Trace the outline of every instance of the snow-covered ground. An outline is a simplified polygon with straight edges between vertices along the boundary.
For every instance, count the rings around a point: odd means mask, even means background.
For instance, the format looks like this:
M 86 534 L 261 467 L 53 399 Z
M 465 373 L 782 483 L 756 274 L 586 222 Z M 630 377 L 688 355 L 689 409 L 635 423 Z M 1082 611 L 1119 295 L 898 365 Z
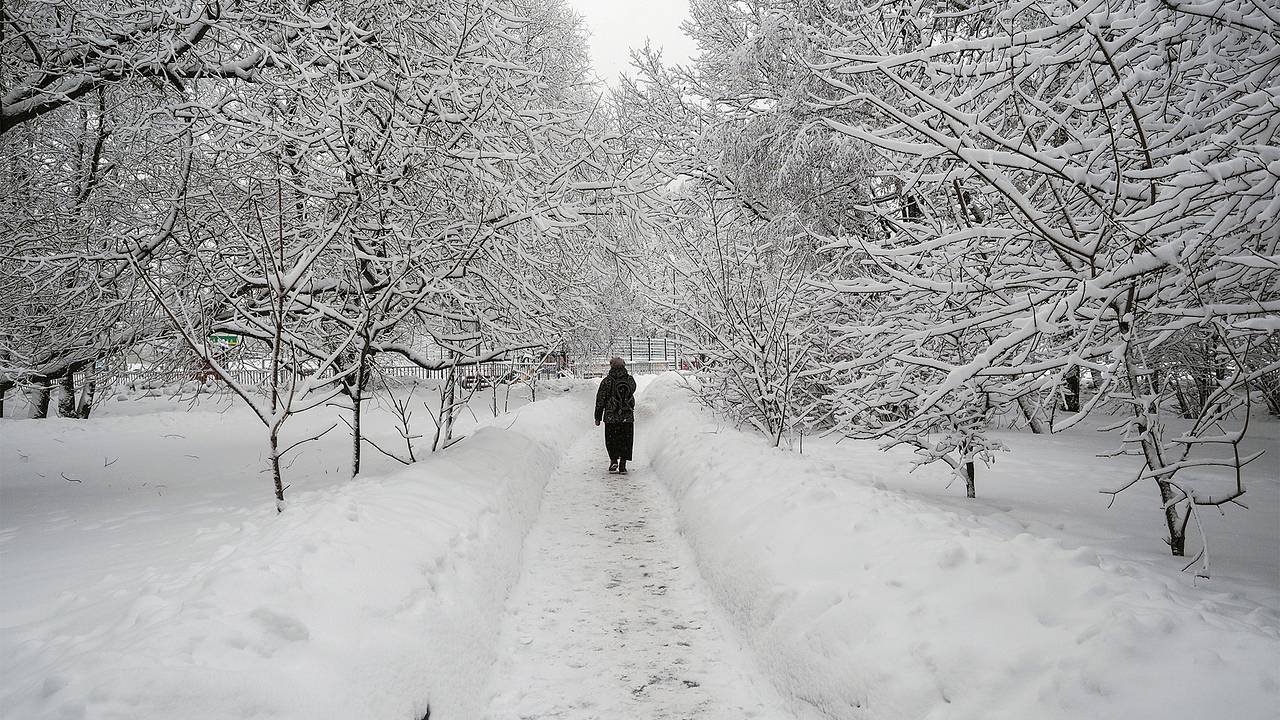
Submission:
M 1209 526 L 1214 578 L 1199 582 L 1163 553 L 1151 488 L 1135 487 L 1110 509 L 1095 491 L 1127 476 L 1124 468 L 1092 456 L 1114 445 L 1112 436 L 1005 434 L 1013 451 L 980 475 L 976 502 L 931 467 L 909 475 L 906 454 L 882 454 L 870 444 L 806 441 L 803 456 L 724 426 L 665 375 L 641 388 L 636 462 L 626 479 L 604 474 L 599 429 L 590 425 L 591 384 L 545 388 L 534 405 L 516 391 L 507 414 L 493 415 L 486 392 L 458 429 L 467 439 L 408 468 L 367 450 L 362 478 L 349 480 L 349 437 L 336 430 L 297 455 L 289 469 L 289 507 L 277 516 L 262 458 L 263 433 L 249 413 L 227 398 L 134 397 L 106 403 L 91 420 L 0 420 L 0 718 L 18 720 L 49 718 L 217 718 L 418 720 L 430 709 L 435 720 L 723 718 L 873 720 L 941 718 L 1275 718 L 1280 704 L 1280 493 L 1274 475 L 1253 483 L 1243 509 Z M 372 409 L 365 425 L 384 448 L 398 441 L 386 409 Z M 296 419 L 289 436 L 302 439 L 330 425 L 337 410 Z M 417 400 L 416 432 L 433 429 Z M 1258 443 L 1277 444 L 1272 424 Z
M 564 449 L 590 426 L 590 387 L 543 389 L 538 402 L 494 419 L 479 395 L 459 430 L 471 436 L 445 452 L 406 468 L 369 451 L 361 479 L 349 481 L 349 437 L 333 433 L 299 453 L 289 469 L 289 508 L 277 517 L 262 457 L 263 433 L 247 410 L 226 398 L 206 396 L 194 405 L 162 397 L 109 402 L 90 420 L 1 420 L 0 427 L 0 715 L 6 718 L 420 718 L 430 704 L 437 717 L 475 717 L 495 645 L 503 600 L 517 573 L 522 536 L 537 513 L 542 488 Z M 302 438 L 327 427 L 336 411 L 298 417 L 290 437 Z M 374 409 L 368 424 L 384 447 L 396 440 L 389 416 Z M 432 427 L 425 408 L 418 406 L 418 431 Z
M 490 692 L 493 698 L 486 720 L 634 718 L 649 720 L 744 720 L 792 720 L 796 719 L 735 638 L 735 633 L 709 595 L 690 551 L 677 532 L 670 502 L 648 468 L 637 466 L 628 476 L 607 476 L 599 434 L 593 432 L 575 447 L 547 487 L 543 515 L 528 536 L 523 574 L 509 601 L 501 646 L 505 656 L 495 671 Z
M 879 452 L 873 442 L 823 439 L 805 441 L 804 452 L 840 467 L 858 467 L 852 478 L 878 484 L 974 517 L 981 523 L 1005 532 L 1024 532 L 1061 539 L 1067 547 L 1085 546 L 1122 557 L 1141 558 L 1160 571 L 1179 576 L 1176 582 L 1202 584 L 1205 590 L 1237 593 L 1280 613 L 1280 423 L 1259 413 L 1252 419 L 1249 436 L 1242 445 L 1243 455 L 1266 449 L 1267 454 L 1247 469 L 1245 508 L 1227 504 L 1221 512 L 1207 507 L 1199 514 L 1209 548 L 1209 571 L 1212 578 L 1207 584 L 1179 572 L 1201 547 L 1201 538 L 1194 525 L 1188 529 L 1188 557 L 1181 561 L 1170 557 L 1158 491 L 1153 481 L 1142 482 L 1114 497 L 1102 492 L 1124 486 L 1143 466 L 1139 457 L 1110 457 L 1120 445 L 1117 433 L 1096 430 L 1118 419 L 1104 414 L 1064 433 L 1049 436 L 1020 432 L 999 432 L 992 434 L 1009 448 L 990 468 L 978 464 L 977 499 L 965 499 L 963 485 L 941 463 L 911 471 L 908 451 Z M 1200 468 L 1200 491 L 1224 491 L 1234 482 L 1225 469 L 1213 474 Z M 1165 420 L 1173 433 L 1186 426 L 1173 418 Z M 1198 562 L 1189 571 L 1202 569 Z
M 947 489 L 942 472 L 907 476 L 908 457 L 881 454 L 870 444 L 806 443 L 805 454 L 766 448 L 759 437 L 735 432 L 692 404 L 670 375 L 651 385 L 640 410 L 647 459 L 672 494 L 704 578 L 782 691 L 834 718 L 1275 718 L 1280 710 L 1280 608 L 1274 603 L 1280 583 L 1274 569 L 1280 542 L 1280 510 L 1273 476 L 1253 485 L 1248 517 L 1231 517 L 1238 536 L 1221 540 L 1213 562 L 1225 571 L 1209 583 L 1180 572 L 1181 563 L 1159 553 L 1159 507 L 1138 487 L 1112 511 L 1093 490 L 1125 475 L 1092 459 L 1095 441 L 1074 437 L 1010 439 L 1017 461 L 1001 457 L 998 474 L 980 475 L 980 502 L 964 502 L 962 488 Z M 1215 523 L 1208 531 L 1225 539 L 1228 525 Z

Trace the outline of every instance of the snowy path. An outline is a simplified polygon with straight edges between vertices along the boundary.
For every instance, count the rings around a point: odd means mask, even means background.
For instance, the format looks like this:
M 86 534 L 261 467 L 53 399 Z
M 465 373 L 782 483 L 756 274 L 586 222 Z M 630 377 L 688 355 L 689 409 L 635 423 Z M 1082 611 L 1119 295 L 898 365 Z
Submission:
M 508 602 L 499 661 L 491 686 L 490 720 L 574 719 L 771 720 L 795 717 L 782 711 L 779 697 L 751 668 L 751 661 L 730 637 L 697 572 L 691 553 L 678 533 L 670 504 L 645 466 L 634 467 L 628 476 L 607 475 L 602 462 L 602 439 L 593 432 L 573 447 L 547 485 L 540 518 L 525 540 L 523 573 Z

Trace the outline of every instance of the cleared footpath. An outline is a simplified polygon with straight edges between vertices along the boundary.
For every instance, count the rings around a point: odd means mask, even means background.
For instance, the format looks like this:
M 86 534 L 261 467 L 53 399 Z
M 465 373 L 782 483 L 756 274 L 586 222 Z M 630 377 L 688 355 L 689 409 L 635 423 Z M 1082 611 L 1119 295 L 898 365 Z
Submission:
M 523 574 L 509 597 L 497 665 L 490 688 L 489 720 L 574 719 L 648 720 L 696 718 L 712 720 L 793 718 L 771 686 L 757 675 L 749 655 L 740 648 L 704 588 L 690 551 L 678 533 L 670 502 L 645 466 L 632 466 L 630 475 L 610 475 L 605 472 L 601 439 L 595 431 L 572 447 L 547 485 L 540 517 L 525 541 Z

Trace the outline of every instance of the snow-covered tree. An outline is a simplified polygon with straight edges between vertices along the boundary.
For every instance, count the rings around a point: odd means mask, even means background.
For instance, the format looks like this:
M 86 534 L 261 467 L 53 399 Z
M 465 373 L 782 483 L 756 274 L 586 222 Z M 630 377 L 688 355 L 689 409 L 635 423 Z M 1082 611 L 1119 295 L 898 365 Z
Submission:
M 342 3 L 286 1 L 197 7 L 18 3 L 7 6 L 0 132 L 15 212 L 6 216 L 4 287 L 20 290 L 4 298 L 0 382 L 46 381 L 148 337 L 121 318 L 126 310 L 149 321 L 153 334 L 160 317 L 205 365 L 245 396 L 269 429 L 276 468 L 279 427 L 289 414 L 344 395 L 352 405 L 353 469 L 359 472 L 361 403 L 378 358 L 391 355 L 429 369 L 457 370 L 520 349 L 555 345 L 576 320 L 575 305 L 589 295 L 591 216 L 581 212 L 614 186 L 612 150 L 594 117 L 598 100 L 589 87 L 582 23 L 558 0 L 436 0 Z M 210 333 L 238 334 L 270 373 L 265 396 L 235 383 Z M 37 333 L 23 323 L 32 316 L 48 319 Z
M 174 199 L 181 186 L 182 151 L 175 141 L 182 123 L 137 123 L 139 116 L 168 93 L 143 86 L 125 90 L 102 86 L 79 103 L 61 107 L 0 135 L 0 244 L 5 259 L 0 274 L 0 391 L 16 386 L 34 389 L 36 415 L 44 415 L 51 383 L 62 387 L 59 414 L 86 417 L 96 379 L 105 364 L 133 345 L 163 335 L 164 329 L 151 305 L 137 298 L 138 285 L 127 260 L 131 252 L 161 239 L 173 217 Z M 79 398 L 74 398 L 76 378 L 84 380 Z
M 705 0 L 692 3 L 686 29 L 701 51 L 688 67 L 666 67 L 657 53 L 647 50 L 635 56 L 639 79 L 625 83 L 619 101 L 628 137 L 641 139 L 650 174 L 660 180 L 652 196 L 665 205 L 646 214 L 655 220 L 647 234 L 666 241 L 653 244 L 658 258 L 671 258 L 660 271 L 674 274 L 675 290 L 670 296 L 668 322 L 692 344 L 687 350 L 717 360 L 704 368 L 718 377 L 702 385 L 730 415 L 751 419 L 778 442 L 785 426 L 824 415 L 825 379 L 807 371 L 816 356 L 830 356 L 829 337 L 812 319 L 822 291 L 808 281 L 823 259 L 813 251 L 839 228 L 862 222 L 849 213 L 864 199 L 862 153 L 854 142 L 823 132 L 813 121 L 823 113 L 808 102 L 820 85 L 807 68 L 821 45 L 820 6 L 793 2 L 732 2 Z M 725 277 L 744 284 L 725 294 Z M 725 331 L 707 334 L 706 325 Z
M 1056 428 L 1070 426 L 1107 398 L 1130 405 L 1123 441 L 1146 461 L 1138 479 L 1158 484 L 1174 555 L 1183 555 L 1186 528 L 1202 507 L 1232 503 L 1245 492 L 1240 470 L 1253 459 L 1239 454 L 1241 432 L 1223 424 L 1248 412 L 1249 391 L 1278 370 L 1263 349 L 1276 327 L 1279 288 L 1275 100 L 1280 94 L 1275 20 L 1256 4 L 1231 2 L 1208 6 L 1129 0 L 1118 2 L 1017 4 L 997 1 L 968 7 L 921 2 L 876 4 L 844 24 L 842 42 L 817 69 L 828 86 L 817 105 L 846 114 L 822 119 L 830 131 L 876 148 L 882 183 L 895 187 L 885 202 L 862 207 L 883 222 L 881 234 L 846 234 L 832 240 L 866 271 L 836 289 L 864 297 L 874 312 L 850 324 L 875 335 L 838 373 L 857 374 L 892 363 L 901 369 L 889 392 L 866 400 L 851 380 L 839 399 L 850 417 L 867 417 L 878 399 L 904 410 L 884 432 L 911 432 L 921 419 L 970 404 L 977 388 L 1000 400 L 1056 391 L 1084 370 L 1100 377 L 1096 394 L 1075 414 L 1056 418 Z M 1208 347 L 1215 378 L 1189 432 L 1171 437 L 1158 412 L 1170 385 L 1151 377 L 1163 347 L 1186 340 L 1191 330 Z M 1228 486 L 1219 487 L 1196 470 L 1211 465 L 1236 469 Z
M 665 257 L 671 277 L 670 294 L 657 300 L 670 313 L 672 330 L 688 352 L 700 359 L 700 389 L 738 420 L 746 422 L 771 438 L 775 445 L 808 416 L 813 401 L 801 389 L 801 374 L 810 366 L 814 325 L 805 282 L 815 256 L 804 231 L 789 222 L 762 223 L 745 216 L 738 201 L 715 184 L 691 181 L 682 189 L 673 205 L 674 216 L 660 229 L 666 241 Z

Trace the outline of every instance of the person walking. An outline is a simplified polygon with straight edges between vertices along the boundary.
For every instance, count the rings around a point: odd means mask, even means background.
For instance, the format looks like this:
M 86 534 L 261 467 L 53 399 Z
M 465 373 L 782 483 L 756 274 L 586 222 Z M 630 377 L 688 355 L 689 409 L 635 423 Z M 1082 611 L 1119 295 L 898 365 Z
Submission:
M 610 458 L 609 473 L 627 474 L 626 463 L 631 459 L 634 436 L 634 413 L 636 382 L 626 369 L 624 360 L 615 356 L 610 361 L 610 371 L 601 381 L 597 391 L 594 415 L 596 425 L 605 424 L 605 445 Z

